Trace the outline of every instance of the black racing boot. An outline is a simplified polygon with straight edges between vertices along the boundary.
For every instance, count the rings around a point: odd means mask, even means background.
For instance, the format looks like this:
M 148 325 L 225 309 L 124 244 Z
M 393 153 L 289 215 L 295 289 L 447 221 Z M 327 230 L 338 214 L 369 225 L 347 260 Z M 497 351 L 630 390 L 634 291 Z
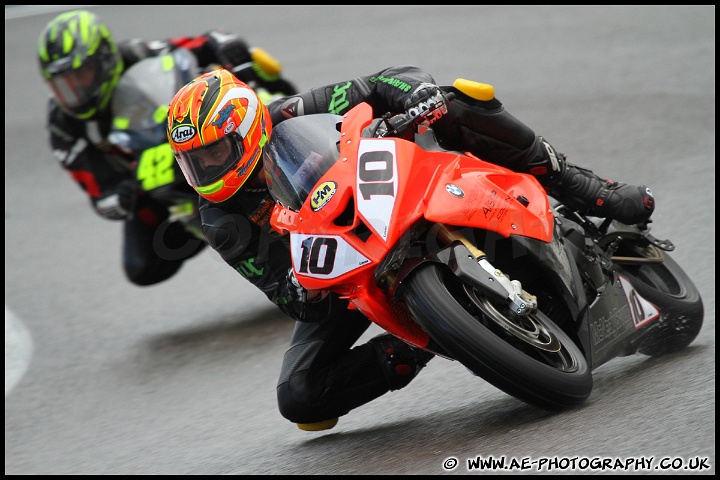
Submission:
M 565 162 L 565 168 L 559 179 L 549 187 L 549 194 L 561 201 L 571 208 L 576 210 L 586 215 L 611 218 L 630 225 L 646 222 L 654 211 L 654 200 L 651 190 L 643 184 L 639 186 L 610 181 L 599 177 L 589 170 Z
M 377 356 L 386 384 L 387 390 L 380 386 L 384 393 L 400 389 L 408 385 L 426 365 L 435 354 L 411 346 L 389 333 L 385 333 L 370 339 L 367 344 L 372 346 Z M 320 431 L 333 428 L 338 422 L 338 417 L 323 421 L 311 423 L 296 423 L 300 429 L 306 431 Z
M 376 350 L 387 381 L 391 391 L 397 390 L 407 386 L 410 382 L 427 364 L 435 355 L 422 349 L 411 346 L 391 334 L 387 333 L 372 338 L 368 343 L 373 345 Z
M 588 169 L 576 166 L 567 162 L 565 155 L 558 152 L 539 136 L 541 144 L 542 159 L 538 154 L 526 167 L 546 188 L 548 193 L 571 208 L 585 215 L 610 218 L 629 225 L 647 222 L 654 210 L 654 198 L 650 189 L 644 185 L 640 186 L 611 181 L 601 178 Z

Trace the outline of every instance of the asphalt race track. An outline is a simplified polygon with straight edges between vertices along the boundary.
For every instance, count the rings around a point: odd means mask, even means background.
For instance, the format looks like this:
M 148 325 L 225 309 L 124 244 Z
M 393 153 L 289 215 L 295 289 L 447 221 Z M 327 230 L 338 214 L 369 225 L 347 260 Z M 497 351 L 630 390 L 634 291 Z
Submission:
M 586 406 L 555 415 L 527 406 L 468 373 L 460 364 L 435 359 L 412 384 L 351 412 L 332 431 L 305 433 L 279 415 L 274 389 L 293 323 L 210 250 L 189 261 L 173 279 L 142 289 L 126 282 L 120 263 L 121 224 L 105 221 L 92 212 L 84 195 L 52 157 L 45 132 L 47 92 L 36 67 L 36 37 L 56 12 L 37 7 L 10 6 L 5 9 L 5 286 L 6 324 L 5 474 L 438 474 L 489 473 L 468 463 L 480 457 L 516 463 L 493 473 L 619 474 L 715 474 L 715 6 L 226 6 L 160 6 L 92 6 L 107 21 L 116 39 L 197 35 L 217 26 L 237 33 L 275 55 L 284 64 L 286 76 L 303 89 L 374 72 L 394 64 L 409 63 L 424 67 L 443 85 L 460 76 L 492 84 L 506 108 L 576 162 L 614 179 L 651 186 L 658 202 L 652 232 L 677 246 L 673 256 L 689 273 L 703 294 L 705 327 L 690 348 L 666 358 L 652 359 L 639 355 L 614 360 L 595 371 L 595 388 Z

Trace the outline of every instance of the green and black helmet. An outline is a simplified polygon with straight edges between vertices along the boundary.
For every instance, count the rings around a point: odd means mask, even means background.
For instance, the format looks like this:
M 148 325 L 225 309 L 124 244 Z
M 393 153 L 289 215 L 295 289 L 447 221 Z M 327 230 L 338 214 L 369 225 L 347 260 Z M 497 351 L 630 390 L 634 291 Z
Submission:
M 38 55 L 41 71 L 44 78 L 61 108 L 74 117 L 85 119 L 91 118 L 108 106 L 123 69 L 122 58 L 108 28 L 94 13 L 84 10 L 73 10 L 58 15 L 47 25 L 38 40 Z

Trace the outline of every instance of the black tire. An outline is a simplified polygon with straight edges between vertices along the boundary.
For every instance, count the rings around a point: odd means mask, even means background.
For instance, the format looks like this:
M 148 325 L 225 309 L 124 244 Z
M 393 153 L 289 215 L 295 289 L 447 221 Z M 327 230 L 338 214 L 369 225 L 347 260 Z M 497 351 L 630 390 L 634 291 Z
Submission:
M 505 306 L 498 306 L 479 296 L 465 285 L 443 264 L 428 263 L 420 266 L 407 282 L 403 295 L 414 318 L 439 346 L 452 357 L 474 373 L 508 394 L 525 402 L 547 410 L 562 410 L 582 404 L 591 394 L 593 383 L 590 367 L 581 349 L 549 318 L 541 312 L 534 313 L 532 319 L 521 319 Z M 543 338 L 552 339 L 558 352 L 545 351 L 541 345 L 545 341 L 529 342 L 522 327 L 520 335 L 509 333 L 523 322 L 531 322 L 533 328 L 539 327 Z M 501 320 L 493 320 L 493 315 Z
M 628 279 L 639 294 L 659 308 L 662 313 L 660 318 L 651 322 L 645 328 L 645 332 L 639 344 L 638 352 L 655 357 L 676 352 L 686 347 L 697 337 L 703 324 L 704 308 L 699 291 L 686 273 L 668 254 L 649 244 L 635 244 L 628 242 L 624 251 L 616 252 L 616 256 L 622 258 L 631 258 L 635 257 L 657 259 L 646 262 L 615 260 L 618 273 Z

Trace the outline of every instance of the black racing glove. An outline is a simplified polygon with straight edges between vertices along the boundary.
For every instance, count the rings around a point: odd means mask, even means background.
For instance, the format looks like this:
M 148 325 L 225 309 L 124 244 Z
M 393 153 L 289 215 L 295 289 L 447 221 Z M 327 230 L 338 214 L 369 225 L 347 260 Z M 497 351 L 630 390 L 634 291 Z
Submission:
M 295 275 L 292 267 L 290 267 L 286 277 L 289 295 L 292 295 L 294 300 L 304 303 L 313 303 L 322 300 L 328 294 L 322 290 L 307 290 L 300 284 Z
M 332 296 L 330 296 L 328 291 L 320 290 L 308 290 L 302 287 L 295 276 L 293 268 L 291 266 L 287 273 L 286 278 L 288 294 L 292 297 L 293 300 L 291 309 L 287 304 L 283 310 L 297 321 L 311 323 L 323 321 L 327 319 L 330 311 L 333 307 Z
M 223 67 L 229 70 L 234 67 L 251 61 L 251 55 L 247 43 L 234 34 L 228 34 L 217 31 L 211 31 L 204 35 L 208 40 L 208 46 L 215 57 L 214 61 Z
M 422 83 L 411 93 L 409 98 L 405 102 L 404 107 L 407 113 L 414 117 L 426 112 L 430 112 L 416 123 L 418 126 L 418 133 L 423 133 L 428 127 L 447 113 L 447 99 L 444 93 L 437 85 L 429 83 Z M 439 108 L 434 109 L 432 108 L 439 104 Z
M 137 181 L 130 179 L 126 179 L 118 184 L 112 193 L 95 202 L 95 208 L 98 214 L 109 220 L 120 220 L 132 218 L 140 188 Z

